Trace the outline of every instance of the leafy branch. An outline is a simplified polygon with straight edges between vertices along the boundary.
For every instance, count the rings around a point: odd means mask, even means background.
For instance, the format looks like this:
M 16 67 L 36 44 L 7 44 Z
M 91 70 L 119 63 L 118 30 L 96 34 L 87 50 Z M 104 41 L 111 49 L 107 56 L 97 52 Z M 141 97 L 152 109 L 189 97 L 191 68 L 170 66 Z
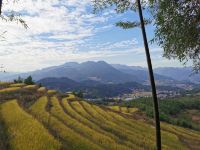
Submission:
M 142 26 L 141 25 L 141 23 L 136 21 L 135 22 L 125 21 L 127 22 L 119 21 L 121 22 L 117 22 L 116 25 L 116 26 L 120 27 L 124 29 L 128 29 L 138 27 Z M 145 19 L 144 21 L 145 25 L 147 25 L 151 23 L 152 21 L 149 19 Z
M 10 22 L 17 22 L 15 23 L 20 24 L 26 29 L 28 29 L 28 26 L 26 22 L 22 19 L 20 14 L 16 12 L 13 11 L 11 12 L 7 15 L 0 15 L 0 17 L 3 21 Z

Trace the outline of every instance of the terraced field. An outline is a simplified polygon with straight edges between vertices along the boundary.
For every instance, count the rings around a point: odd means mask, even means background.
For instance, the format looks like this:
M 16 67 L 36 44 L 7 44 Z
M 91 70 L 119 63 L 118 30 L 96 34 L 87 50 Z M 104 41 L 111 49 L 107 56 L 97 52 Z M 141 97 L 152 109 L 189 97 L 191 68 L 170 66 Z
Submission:
M 128 107 L 130 108 L 126 107 L 114 106 L 107 106 L 108 108 L 114 111 L 123 113 L 127 114 L 131 114 L 137 112 L 138 110 L 138 108 L 134 108 Z
M 60 149 L 61 145 L 51 134 L 49 134 L 47 129 L 35 119 L 30 115 L 28 114 L 18 105 L 16 100 L 12 100 L 5 103 L 3 103 L 0 107 L 0 111 L 2 118 L 4 121 L 7 128 L 10 149 L 17 150 L 28 150 L 26 149 L 33 150 L 39 149 L 46 150 L 53 150 Z
M 150 123 L 134 119 L 131 114 L 138 110 L 134 108 L 119 107 L 109 108 L 98 106 L 80 99 L 71 94 L 70 95 L 60 96 L 58 92 L 54 91 L 48 91 L 45 87 L 40 88 L 36 86 L 16 85 L 12 85 L 10 84 L 1 89 L 0 96 L 0 149 L 3 150 L 56 150 L 60 149 L 65 150 L 138 150 L 142 149 L 155 150 L 155 127 Z M 195 131 L 179 127 L 164 123 L 161 123 L 162 131 L 162 148 L 168 150 L 200 150 L 200 133 Z M 35 95 L 30 101 L 26 94 L 30 92 Z M 11 88 L 18 88 L 16 89 L 8 90 Z

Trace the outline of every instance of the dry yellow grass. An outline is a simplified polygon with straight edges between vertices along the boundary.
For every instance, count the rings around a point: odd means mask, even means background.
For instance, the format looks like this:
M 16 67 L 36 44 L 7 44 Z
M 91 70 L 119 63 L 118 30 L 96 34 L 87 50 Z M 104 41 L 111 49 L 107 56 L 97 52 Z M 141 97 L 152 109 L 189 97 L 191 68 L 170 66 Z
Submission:
M 116 106 L 109 106 L 110 109 L 89 103 L 76 98 L 73 94 L 59 102 L 56 96 L 57 91 L 53 90 L 48 90 L 49 96 L 53 95 L 50 100 L 51 105 L 46 109 L 48 99 L 46 96 L 42 97 L 29 108 L 31 114 L 35 116 L 35 119 L 20 108 L 15 100 L 4 103 L 0 105 L 0 118 L 2 115 L 9 132 L 10 144 L 14 146 L 10 149 L 19 150 L 25 150 L 29 145 L 28 149 L 33 150 L 37 149 L 40 150 L 51 149 L 52 144 L 47 144 L 52 140 L 56 149 L 59 148 L 69 150 L 124 150 L 129 149 L 140 150 L 144 149 L 153 150 L 155 149 L 155 130 L 154 126 L 143 121 L 135 120 L 131 114 L 139 110 L 136 108 L 132 108 Z M 165 123 L 161 123 L 162 131 L 162 148 L 165 150 L 185 150 L 190 149 L 195 150 L 199 150 L 200 142 L 200 133 L 196 131 L 190 130 Z M 20 90 L 21 88 L 16 86 L 0 90 L 0 92 Z M 47 91 L 43 86 L 36 91 L 40 92 Z M 34 149 L 30 149 L 30 145 L 34 145 Z M 49 133 L 43 126 L 43 125 L 49 129 Z M 29 142 L 30 138 L 34 141 Z M 20 145 L 21 143 L 25 143 L 24 145 Z M 44 135 L 48 137 L 44 138 L 43 139 Z M 56 141 L 59 140 L 62 144 Z
M 48 101 L 47 97 L 41 97 L 30 109 L 30 110 L 35 116 L 37 118 L 47 126 L 55 133 L 56 133 L 56 136 L 63 139 L 63 144 L 66 146 L 65 149 L 76 150 L 102 150 L 102 148 L 97 145 L 93 143 L 89 140 L 83 137 L 79 134 L 70 128 L 68 127 L 55 117 L 50 115 L 45 109 L 46 105 Z
M 26 85 L 23 83 L 17 83 L 15 84 L 10 84 L 10 87 L 22 87 Z
M 10 149 L 13 150 L 59 150 L 61 146 L 61 144 L 56 140 L 55 140 L 53 136 L 49 134 L 47 130 L 36 120 L 35 119 L 20 108 L 16 100 L 12 100 L 1 105 L 0 108 L 0 114 L 5 124 L 8 129 L 9 137 L 8 136 L 9 140 Z
M 128 108 L 126 107 L 120 107 L 120 111 L 123 113 L 129 113 L 128 110 Z
M 118 114 L 113 112 L 107 111 L 106 111 L 95 105 L 91 105 L 86 102 L 82 101 L 83 102 L 80 102 L 84 107 L 90 114 L 93 114 L 93 117 L 99 119 L 106 124 L 108 122 L 109 126 L 124 132 L 125 133 L 120 135 L 127 137 L 126 138 L 126 139 L 137 145 L 146 149 L 154 149 L 155 144 L 154 137 L 154 128 L 152 128 L 152 126 L 139 121 L 137 121 L 130 119 L 125 118 Z M 163 147 L 163 149 L 187 149 L 187 147 L 180 141 L 178 136 L 175 134 L 171 132 L 162 131 Z M 117 133 L 114 129 L 113 131 Z M 115 114 L 113 115 L 110 114 Z
M 181 141 L 187 145 L 190 149 L 195 150 L 199 150 L 200 144 L 200 133 L 196 131 L 191 130 L 176 126 L 165 123 L 161 123 L 161 126 L 162 130 L 169 132 L 167 133 L 172 133 L 178 136 Z M 167 140 L 165 139 L 163 138 L 163 140 Z
M 76 98 L 75 95 L 72 94 L 68 94 L 68 98 L 67 96 L 68 99 L 72 99 Z
M 120 107 L 118 106 L 108 106 L 109 109 L 110 107 L 110 109 L 115 111 L 120 112 Z
M 57 94 L 57 91 L 55 90 L 49 90 L 48 89 L 47 94 L 52 95 Z
M 131 149 L 127 147 L 119 144 L 109 137 L 96 131 L 81 123 L 75 119 L 65 113 L 59 103 L 56 97 L 52 97 L 51 100 L 53 106 L 51 111 L 53 115 L 60 119 L 63 122 L 69 127 L 73 129 L 79 133 L 86 138 L 87 138 L 100 146 L 106 149 L 115 150 L 115 149 L 126 150 Z
M 127 119 L 118 114 L 111 112 L 102 112 L 104 111 L 97 106 L 93 106 L 98 110 L 100 114 L 108 119 L 112 120 L 112 117 L 114 120 L 112 121 L 118 123 L 122 126 L 127 129 L 132 130 L 137 133 L 139 134 L 147 137 L 146 140 L 151 139 L 155 140 L 154 139 L 155 136 L 154 131 L 155 130 L 151 125 L 135 120 L 131 119 Z M 177 135 L 179 134 L 175 134 L 172 132 L 166 132 L 166 130 L 162 130 L 162 143 L 163 149 L 179 149 L 183 150 L 188 148 L 183 144 L 185 142 L 181 141 L 180 142 L 180 138 Z M 189 131 L 186 132 L 189 133 Z M 167 126 L 169 126 L 168 124 Z
M 138 108 L 130 108 L 132 107 L 128 108 L 128 112 L 130 113 L 134 113 L 138 111 Z
M 114 106 L 108 106 L 109 109 L 119 112 L 127 114 L 131 113 L 129 114 L 131 114 L 139 110 L 137 109 L 139 108 L 130 108 L 126 107 Z
M 36 85 L 28 85 L 23 88 L 27 89 L 37 89 L 39 87 Z
M 1 82 L 0 80 L 0 85 L 10 85 L 12 83 L 8 82 Z
M 8 88 L 2 89 L 1 88 L 0 93 L 6 93 L 16 91 L 21 89 L 21 87 L 12 87 Z
M 74 109 L 80 114 L 84 117 L 85 117 L 93 122 L 99 126 L 106 131 L 110 132 L 110 133 L 115 135 L 119 137 L 120 141 L 121 142 L 135 149 L 142 149 L 139 146 L 135 145 L 135 140 L 134 142 L 130 142 L 134 139 L 131 139 L 132 135 L 125 133 L 126 128 L 121 128 L 111 121 L 105 120 L 104 117 L 99 114 L 87 103 L 82 101 L 80 102 L 76 101 L 72 101 L 71 104 Z M 131 141 L 128 140 L 127 136 L 129 136 L 130 137 Z
M 119 141 L 120 143 L 120 139 L 116 136 L 113 134 L 111 134 L 111 133 L 104 130 L 99 126 L 93 122 L 89 119 L 88 119 L 81 115 L 73 109 L 69 103 L 70 103 L 70 100 L 69 100 L 66 98 L 62 100 L 62 103 L 65 110 L 69 115 L 77 120 L 82 123 L 86 125 L 92 129 L 93 129 L 107 136 L 108 136 L 116 141 Z M 83 112 L 84 114 L 84 111 Z
M 133 144 L 132 146 L 134 146 L 138 149 L 144 147 L 142 148 L 154 149 L 155 147 L 153 140 L 149 139 L 147 141 L 147 137 L 137 133 L 136 131 L 130 129 L 125 127 L 126 126 L 118 125 L 120 124 L 119 122 L 115 122 L 112 118 L 113 117 L 107 116 L 107 113 L 102 110 L 97 106 L 88 104 L 87 102 L 82 101 L 79 103 L 81 103 L 88 112 L 88 113 L 92 114 L 93 118 L 95 118 L 101 122 L 104 122 L 104 126 L 123 139 L 125 139 Z M 110 118 L 107 118 L 108 117 Z
M 44 93 L 45 91 L 46 93 L 46 88 L 45 87 L 41 87 L 36 91 Z

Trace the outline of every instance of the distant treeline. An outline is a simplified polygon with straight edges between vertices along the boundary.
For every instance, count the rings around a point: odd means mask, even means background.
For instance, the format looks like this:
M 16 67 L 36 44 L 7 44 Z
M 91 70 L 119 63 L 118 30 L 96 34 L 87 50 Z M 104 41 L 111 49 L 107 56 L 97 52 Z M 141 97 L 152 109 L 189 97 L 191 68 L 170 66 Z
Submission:
M 18 78 L 13 80 L 14 83 L 24 83 L 28 85 L 32 85 L 36 83 L 34 82 L 32 76 L 28 76 L 28 77 L 24 79 L 19 76 Z

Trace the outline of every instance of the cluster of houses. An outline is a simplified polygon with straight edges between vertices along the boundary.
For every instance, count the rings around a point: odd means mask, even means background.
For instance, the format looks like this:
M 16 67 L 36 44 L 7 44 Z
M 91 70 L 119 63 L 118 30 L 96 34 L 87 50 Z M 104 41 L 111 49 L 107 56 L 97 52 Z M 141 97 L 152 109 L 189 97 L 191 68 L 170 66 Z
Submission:
M 133 93 L 127 94 L 125 94 L 121 96 L 115 97 L 116 100 L 120 100 L 129 101 L 134 99 L 143 98 L 147 98 L 152 97 L 152 93 L 150 92 L 143 91 L 139 91 L 135 90 L 137 91 L 133 91 Z M 159 99 L 172 98 L 179 97 L 181 94 L 179 92 L 175 91 L 167 91 L 169 90 L 159 91 L 158 89 L 157 94 L 157 95 Z

